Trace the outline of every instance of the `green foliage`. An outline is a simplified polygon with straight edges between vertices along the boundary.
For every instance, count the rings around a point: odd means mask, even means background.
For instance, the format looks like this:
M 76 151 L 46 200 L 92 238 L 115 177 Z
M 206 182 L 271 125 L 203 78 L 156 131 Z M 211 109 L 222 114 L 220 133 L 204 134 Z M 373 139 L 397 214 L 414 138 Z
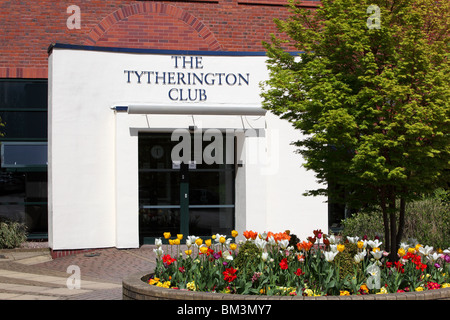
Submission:
M 308 170 L 314 171 L 319 183 L 336 183 L 340 188 L 321 188 L 307 191 L 309 195 L 327 195 L 336 200 L 341 198 L 354 209 L 377 204 L 383 212 L 386 244 L 396 244 L 402 229 L 391 223 L 399 209 L 397 200 L 410 201 L 450 181 L 450 107 L 450 64 L 448 60 L 450 1 L 419 0 L 403 1 L 386 0 L 324 0 L 313 14 L 291 2 L 291 15 L 285 20 L 276 20 L 279 31 L 285 34 L 284 40 L 273 37 L 272 43 L 266 45 L 269 62 L 270 79 L 263 84 L 263 105 L 267 109 L 292 123 L 294 127 L 303 133 L 303 140 L 295 142 Z M 381 14 L 381 28 L 369 29 L 367 25 L 369 4 L 378 6 Z M 290 54 L 288 50 L 303 52 L 298 56 Z
M 27 239 L 26 233 L 26 228 L 24 224 L 14 221 L 0 221 L 0 249 L 10 249 L 18 247 Z
M 407 206 L 407 217 L 405 225 L 405 239 L 414 238 L 421 243 L 427 243 L 435 248 L 440 248 L 444 249 L 450 247 L 450 206 L 435 198 L 428 198 L 422 200 L 413 202 Z
M 362 212 L 355 214 L 348 218 L 342 221 L 343 226 L 342 235 L 345 236 L 352 236 L 357 235 L 361 237 L 365 235 L 370 239 L 374 239 L 376 235 L 377 236 L 383 235 L 383 223 L 382 214 L 380 210 L 370 212 Z
M 356 244 L 350 243 L 346 243 L 345 248 L 343 252 L 338 253 L 333 262 L 339 267 L 339 275 L 342 280 L 353 276 L 354 274 L 355 265 L 354 261 L 354 257 L 357 252 L 357 248 Z M 361 272 L 361 270 L 358 271 Z
M 450 205 L 450 190 L 442 188 L 439 188 L 434 191 L 434 197 L 443 203 L 443 204 Z
M 409 203 L 406 207 L 405 220 L 405 230 L 403 234 L 403 238 L 398 241 L 406 242 L 412 238 L 416 239 L 419 243 L 425 243 L 436 248 L 446 248 L 450 247 L 450 212 L 449 205 L 443 202 L 437 197 L 431 197 Z M 344 227 L 342 231 L 342 236 L 367 235 L 371 240 L 376 236 L 383 235 L 383 230 L 382 215 L 380 210 L 371 212 L 362 212 L 355 215 L 342 221 Z
M 259 264 L 261 260 L 261 251 L 254 243 L 250 241 L 246 241 L 244 244 L 239 247 L 239 251 L 234 262 L 234 267 L 239 270 L 241 274 L 245 273 L 244 278 L 249 281 L 253 275 L 253 266 Z

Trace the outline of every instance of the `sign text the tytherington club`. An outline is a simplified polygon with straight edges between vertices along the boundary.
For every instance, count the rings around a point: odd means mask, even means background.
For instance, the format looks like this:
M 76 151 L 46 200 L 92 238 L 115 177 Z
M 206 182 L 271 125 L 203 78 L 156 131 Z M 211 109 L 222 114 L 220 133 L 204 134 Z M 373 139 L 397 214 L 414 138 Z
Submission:
M 244 73 L 206 72 L 201 72 L 203 68 L 203 57 L 199 56 L 171 56 L 171 58 L 175 71 L 158 71 L 136 70 L 124 70 L 127 83 L 147 84 L 152 85 L 183 86 L 184 87 L 171 87 L 168 91 L 168 98 L 173 101 L 206 101 L 208 97 L 207 94 L 207 86 L 248 86 L 250 81 L 250 73 Z M 201 88 L 186 88 L 186 86 L 201 86 Z

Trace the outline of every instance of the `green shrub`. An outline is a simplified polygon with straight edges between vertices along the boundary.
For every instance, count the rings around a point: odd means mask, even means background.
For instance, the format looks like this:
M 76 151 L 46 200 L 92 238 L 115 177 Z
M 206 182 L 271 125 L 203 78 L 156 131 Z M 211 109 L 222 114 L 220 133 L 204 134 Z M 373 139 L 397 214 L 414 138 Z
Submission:
M 450 206 L 439 200 L 433 198 L 431 199 L 425 199 L 411 203 L 407 208 L 407 213 L 405 221 L 405 239 L 414 238 L 420 243 L 429 245 L 435 248 L 440 248 L 444 249 L 450 247 Z
M 27 239 L 26 233 L 26 229 L 25 224 L 14 221 L 0 221 L 0 249 L 10 249 L 18 247 Z
M 342 234 L 345 238 L 345 236 L 359 236 L 360 238 L 366 234 L 369 239 L 373 239 L 377 236 L 384 235 L 384 228 L 382 215 L 380 211 L 375 211 L 373 212 L 362 212 L 354 214 L 349 218 L 342 221 L 343 227 Z
M 431 197 L 406 204 L 405 225 L 402 241 L 406 242 L 411 238 L 415 239 L 422 244 L 444 249 L 450 247 L 450 206 L 440 198 L 436 197 Z M 375 211 L 371 212 L 363 212 L 356 214 L 349 218 L 343 220 L 343 227 L 342 236 L 357 236 L 361 237 L 367 235 L 369 239 L 373 239 L 377 235 L 381 237 L 384 235 L 384 228 L 382 215 L 381 211 Z
M 344 279 L 348 276 L 352 276 L 354 273 L 354 268 L 355 264 L 354 261 L 354 257 L 357 252 L 357 245 L 352 243 L 345 243 L 345 248 L 343 252 L 338 253 L 334 260 L 335 264 L 339 265 L 339 278 Z
M 252 266 L 256 266 L 261 260 L 261 251 L 253 242 L 247 241 L 239 247 L 239 251 L 234 261 L 234 267 L 236 268 L 241 272 L 245 272 L 245 277 L 248 281 L 253 277 L 253 270 Z

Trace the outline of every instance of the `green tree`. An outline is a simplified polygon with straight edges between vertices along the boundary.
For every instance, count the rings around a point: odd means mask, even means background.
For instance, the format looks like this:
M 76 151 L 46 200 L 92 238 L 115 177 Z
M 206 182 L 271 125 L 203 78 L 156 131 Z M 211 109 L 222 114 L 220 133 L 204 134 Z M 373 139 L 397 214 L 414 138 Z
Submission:
M 324 195 L 350 203 L 355 208 L 377 205 L 382 209 L 385 232 L 384 244 L 394 260 L 403 231 L 405 206 L 409 201 L 440 186 L 448 187 L 450 150 L 449 73 L 449 1 L 421 0 L 323 0 L 322 5 L 313 11 L 299 7 L 291 0 L 289 4 L 290 16 L 285 20 L 274 20 L 284 38 L 272 36 L 272 43 L 266 43 L 270 79 L 263 84 L 263 107 L 289 121 L 304 134 L 303 140 L 295 142 L 305 160 L 305 167 L 315 172 L 319 182 L 339 186 L 335 188 L 326 187 L 307 191 L 309 195 Z

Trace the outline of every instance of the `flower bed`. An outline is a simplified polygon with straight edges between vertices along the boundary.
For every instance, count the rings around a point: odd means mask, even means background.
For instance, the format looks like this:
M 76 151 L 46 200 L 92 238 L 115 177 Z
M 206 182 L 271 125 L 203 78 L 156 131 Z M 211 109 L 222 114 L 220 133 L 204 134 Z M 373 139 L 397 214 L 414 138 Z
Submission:
M 217 234 L 206 240 L 193 236 L 187 236 L 186 247 L 179 245 L 184 235 L 177 235 L 177 239 L 171 239 L 170 234 L 165 233 L 166 245 L 160 238 L 156 242 L 157 261 L 154 273 L 147 281 L 149 285 L 178 291 L 182 295 L 191 292 L 228 294 L 241 295 L 303 297 L 366 296 L 390 293 L 400 294 L 411 292 L 420 293 L 450 287 L 450 250 L 435 250 L 429 246 L 402 243 L 398 252 L 398 261 L 387 261 L 388 253 L 382 249 L 382 242 L 378 239 L 371 240 L 355 237 L 337 240 L 334 236 L 328 236 L 315 229 L 314 235 L 302 242 L 288 232 L 259 234 L 252 231 L 244 231 L 245 241 L 236 244 L 237 231 L 233 231 L 231 237 Z

